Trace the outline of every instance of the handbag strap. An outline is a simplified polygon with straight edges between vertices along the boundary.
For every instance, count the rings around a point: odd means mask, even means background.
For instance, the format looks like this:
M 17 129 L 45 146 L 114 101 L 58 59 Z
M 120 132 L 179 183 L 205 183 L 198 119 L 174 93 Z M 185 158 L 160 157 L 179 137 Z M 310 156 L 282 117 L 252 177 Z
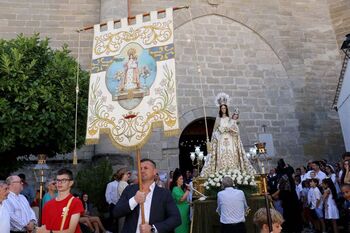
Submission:
M 64 208 L 63 213 L 62 220 L 61 224 L 60 231 L 62 231 L 67 217 L 69 210 L 69 208 L 74 198 L 74 196 L 72 196 L 69 200 L 66 207 Z

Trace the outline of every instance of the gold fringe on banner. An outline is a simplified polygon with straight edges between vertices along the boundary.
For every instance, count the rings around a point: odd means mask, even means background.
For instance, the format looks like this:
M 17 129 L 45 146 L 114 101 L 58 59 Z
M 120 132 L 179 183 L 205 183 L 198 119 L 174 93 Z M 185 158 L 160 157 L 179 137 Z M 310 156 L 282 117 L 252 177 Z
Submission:
M 137 145 L 133 146 L 124 146 L 116 142 L 113 137 L 110 129 L 108 128 L 101 128 L 100 131 L 100 135 L 103 134 L 108 135 L 109 138 L 111 142 L 115 147 L 124 152 L 132 152 L 141 149 L 148 141 L 152 134 L 153 129 L 162 127 L 163 126 L 163 122 L 154 122 L 152 123 L 151 124 L 151 128 L 149 132 L 144 138 L 144 139 L 140 141 Z M 181 132 L 181 130 L 179 129 L 176 129 L 172 130 L 164 131 L 163 134 L 166 137 L 179 136 Z M 85 144 L 89 145 L 98 144 L 99 142 L 99 138 L 97 139 L 87 139 L 85 140 Z

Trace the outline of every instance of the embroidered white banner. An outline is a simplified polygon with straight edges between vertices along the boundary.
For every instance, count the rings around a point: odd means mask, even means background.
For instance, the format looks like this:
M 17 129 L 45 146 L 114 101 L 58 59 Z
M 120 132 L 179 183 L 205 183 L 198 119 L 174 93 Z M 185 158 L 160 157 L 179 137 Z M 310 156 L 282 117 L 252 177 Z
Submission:
M 177 135 L 179 131 L 175 75 L 175 54 L 173 40 L 173 10 L 170 8 L 165 11 L 164 17 L 160 17 L 156 11 L 150 13 L 150 21 L 143 21 L 143 15 L 136 15 L 136 24 L 128 25 L 127 18 L 121 19 L 121 27 L 115 30 L 113 21 L 107 22 L 107 31 L 101 31 L 100 25 L 94 25 L 94 38 L 89 93 L 89 103 L 86 140 L 87 144 L 97 144 L 101 133 L 106 133 L 117 148 L 128 151 L 139 149 L 146 143 L 151 134 L 154 127 L 163 127 L 165 136 Z

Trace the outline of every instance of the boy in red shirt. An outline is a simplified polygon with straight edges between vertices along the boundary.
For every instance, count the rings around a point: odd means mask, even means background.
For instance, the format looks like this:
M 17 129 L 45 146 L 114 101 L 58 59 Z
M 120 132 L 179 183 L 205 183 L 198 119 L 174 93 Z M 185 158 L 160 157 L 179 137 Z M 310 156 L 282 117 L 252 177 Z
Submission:
M 82 203 L 79 199 L 74 197 L 70 192 L 71 188 L 74 183 L 73 179 L 73 175 L 71 171 L 67 169 L 62 169 L 58 171 L 56 179 L 56 183 L 58 195 L 55 199 L 53 199 L 46 203 L 43 209 L 42 220 L 42 226 L 37 228 L 37 233 L 64 233 L 69 232 L 80 233 L 79 220 L 80 216 L 84 211 Z

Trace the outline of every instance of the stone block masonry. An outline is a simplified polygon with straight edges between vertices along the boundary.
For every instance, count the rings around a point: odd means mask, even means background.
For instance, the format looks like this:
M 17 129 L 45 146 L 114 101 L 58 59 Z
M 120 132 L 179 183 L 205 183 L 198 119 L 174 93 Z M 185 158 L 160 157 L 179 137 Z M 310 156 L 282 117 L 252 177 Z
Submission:
M 202 109 L 203 103 L 200 90 L 200 79 L 203 83 L 204 102 L 209 117 L 216 117 L 217 112 L 214 103 L 214 96 L 223 90 L 233 98 L 231 112 L 234 105 L 241 109 L 240 127 L 244 145 L 249 148 L 262 132 L 262 124 L 267 125 L 266 132 L 273 134 L 276 156 L 285 158 L 288 163 L 299 166 L 304 160 L 325 158 L 335 162 L 344 150 L 338 116 L 331 108 L 341 66 L 342 57 L 339 52 L 343 36 L 350 32 L 349 20 L 350 4 L 342 0 L 318 0 L 315 8 L 315 0 L 296 0 L 292 1 L 278 0 L 253 1 L 239 0 L 220 0 L 218 5 L 210 5 L 207 0 L 191 1 L 191 10 L 193 21 L 189 18 L 189 11 L 185 9 L 174 12 L 177 85 L 181 130 L 193 121 L 204 116 Z M 77 54 L 77 34 L 74 30 L 84 25 L 97 23 L 106 19 L 123 17 L 127 15 L 126 0 L 120 0 L 120 5 L 116 8 L 116 0 L 64 0 L 60 1 L 48 0 L 31 0 L 24 2 L 20 0 L 0 0 L 0 38 L 13 38 L 19 33 L 29 34 L 40 32 L 42 36 L 50 36 L 52 46 L 57 48 L 66 43 L 71 47 L 73 55 Z M 158 162 L 163 170 L 171 170 L 178 166 L 178 138 L 170 139 L 164 138 L 158 129 L 157 129 L 142 153 L 147 154 Z M 132 15 L 169 7 L 186 5 L 189 1 L 181 0 L 130 0 L 130 10 Z M 89 70 L 93 31 L 81 33 L 81 64 Z M 109 143 L 107 137 L 103 137 L 101 144 L 95 147 L 95 154 L 117 152 Z M 198 75 L 196 65 L 194 40 L 198 51 L 198 62 L 201 67 L 202 75 Z M 169 155 L 169 159 L 165 162 L 164 158 Z

